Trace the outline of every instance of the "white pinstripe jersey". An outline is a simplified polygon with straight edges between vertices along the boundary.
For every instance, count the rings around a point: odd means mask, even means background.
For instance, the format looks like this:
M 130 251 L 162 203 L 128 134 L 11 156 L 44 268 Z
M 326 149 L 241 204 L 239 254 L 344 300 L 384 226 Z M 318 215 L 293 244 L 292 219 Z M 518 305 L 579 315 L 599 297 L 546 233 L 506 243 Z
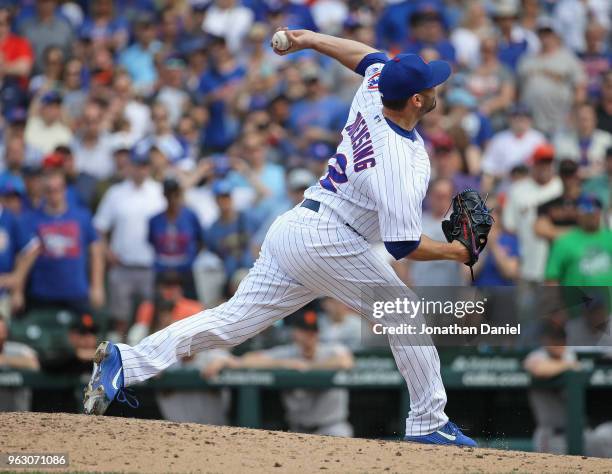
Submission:
M 364 79 L 353 100 L 346 126 L 342 129 L 342 140 L 335 155 L 329 159 L 328 172 L 320 179 L 318 184 L 306 190 L 305 197 L 316 200 L 333 209 L 342 219 L 370 242 L 383 241 L 390 242 L 420 240 L 422 230 L 421 226 L 422 202 L 426 193 L 430 176 L 430 162 L 422 139 L 415 129 L 412 138 L 401 135 L 392 129 L 382 113 L 382 104 L 378 88 L 378 78 L 384 63 L 376 63 L 367 67 Z

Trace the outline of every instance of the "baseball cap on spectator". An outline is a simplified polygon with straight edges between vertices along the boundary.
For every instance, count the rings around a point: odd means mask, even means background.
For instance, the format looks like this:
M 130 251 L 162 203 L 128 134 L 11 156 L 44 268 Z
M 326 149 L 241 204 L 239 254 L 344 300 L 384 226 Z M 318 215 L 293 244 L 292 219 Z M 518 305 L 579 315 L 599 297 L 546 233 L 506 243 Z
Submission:
M 26 177 L 33 177 L 40 176 L 42 173 L 42 167 L 38 164 L 37 164 L 31 163 L 33 164 L 28 164 L 22 167 L 22 172 L 25 178 Z
M 176 177 L 172 176 L 171 176 L 164 178 L 163 185 L 163 191 L 164 195 L 171 194 L 177 192 L 181 190 L 181 186 L 179 182 Z
M 559 164 L 559 174 L 561 178 L 565 178 L 575 176 L 578 171 L 578 164 L 576 161 L 569 159 L 563 159 Z
M 349 14 L 345 19 L 343 23 L 343 28 L 347 30 L 352 31 L 360 27 L 362 24 L 360 21 L 355 15 Z
M 232 187 L 231 183 L 226 180 L 217 180 L 213 185 L 212 189 L 215 196 L 227 196 L 231 195 Z
M 431 144 L 433 148 L 436 152 L 441 151 L 448 151 L 453 150 L 455 145 L 453 138 L 445 133 L 439 134 L 431 138 Z
M 400 54 L 386 63 L 382 68 L 378 86 L 381 97 L 387 100 L 401 100 L 406 99 L 421 91 L 434 87 L 446 81 L 449 77 L 451 73 L 451 67 L 446 61 L 436 60 L 427 63 L 419 56 L 415 54 Z
M 154 15 L 148 12 L 142 12 L 142 13 L 138 15 L 134 18 L 134 22 L 133 22 L 135 26 L 147 26 L 152 25 L 156 22 L 155 21 Z
M 513 179 L 518 179 L 524 177 L 525 177 L 529 174 L 529 170 L 526 165 L 521 163 L 513 167 L 510 171 L 510 177 Z
M 18 176 L 9 174 L 5 174 L 0 181 L 0 196 L 9 196 L 11 195 L 24 196 L 26 192 L 25 190 L 25 186 L 22 179 Z
M 459 88 L 455 88 L 448 93 L 446 97 L 447 105 L 451 107 L 461 106 L 470 109 L 474 109 L 478 104 L 476 98 L 470 93 L 467 90 Z
M 315 82 L 319 80 L 320 72 L 318 68 L 314 65 L 305 65 L 301 72 L 301 77 L 304 82 L 309 83 Z
M 579 212 L 586 213 L 594 213 L 602 209 L 603 206 L 601 200 L 596 197 L 596 196 L 588 194 L 582 194 L 578 199 L 577 204 L 577 208 Z
M 54 152 L 47 155 L 43 158 L 42 165 L 43 169 L 56 169 L 61 168 L 64 164 L 64 156 L 58 152 Z
M 181 286 L 182 282 L 181 275 L 175 271 L 162 271 L 157 278 L 157 284 L 163 286 Z
M 62 96 L 58 91 L 52 90 L 51 90 L 42 95 L 41 100 L 42 105 L 61 104 L 62 102 Z
M 206 11 L 211 4 L 212 3 L 208 0 L 191 0 L 190 2 L 191 8 L 193 12 L 202 12 Z
M 113 157 L 116 157 L 125 154 L 132 156 L 131 155 L 132 151 L 130 147 L 128 146 L 118 146 L 114 148 L 113 149 L 112 153 Z
M 97 334 L 99 331 L 99 327 L 98 325 L 90 314 L 83 314 L 78 318 L 71 324 L 70 329 L 77 332 L 82 335 L 89 334 Z
M 559 36 L 558 26 L 551 18 L 547 17 L 541 17 L 537 22 L 536 27 L 536 31 L 538 34 L 543 33 L 553 33 Z
M 299 310 L 288 318 L 287 322 L 290 327 L 304 330 L 318 332 L 319 329 L 317 312 L 312 308 L 306 307 Z
M 517 16 L 519 11 L 518 6 L 516 0 L 498 0 L 494 7 L 493 6 L 492 15 L 495 18 L 513 18 Z
M 520 116 L 531 117 L 531 113 L 530 109 L 527 105 L 519 103 L 518 103 L 516 104 L 515 104 L 511 107 L 509 112 L 510 116 Z
M 553 162 L 555 155 L 555 149 L 551 144 L 547 143 L 543 143 L 536 147 L 532 155 L 532 163 L 535 164 L 545 162 Z
M 207 38 L 203 36 L 201 37 L 197 37 L 186 40 L 179 45 L 179 51 L 183 56 L 187 56 L 200 51 L 206 51 L 208 44 Z
M 290 190 L 295 191 L 305 189 L 309 187 L 316 181 L 316 177 L 309 171 L 302 168 L 298 168 L 293 170 L 288 174 L 287 179 L 287 185 Z
M 170 56 L 166 58 L 164 62 L 164 66 L 168 69 L 178 69 L 180 70 L 185 69 L 186 65 L 184 60 L 177 55 L 170 55 Z
M 555 150 L 553 145 L 549 143 L 542 143 L 536 147 L 532 155 L 532 159 L 533 163 L 541 162 L 546 161 L 550 161 L 554 160 L 555 156 Z
M 434 3 L 426 2 L 421 2 L 410 16 L 410 20 L 409 21 L 411 26 L 419 25 L 425 22 L 432 21 L 442 21 L 442 17 L 437 7 Z
M 142 140 L 133 146 L 130 152 L 130 160 L 133 164 L 138 165 L 148 165 L 150 162 L 150 153 L 153 145 L 150 141 L 146 140 Z

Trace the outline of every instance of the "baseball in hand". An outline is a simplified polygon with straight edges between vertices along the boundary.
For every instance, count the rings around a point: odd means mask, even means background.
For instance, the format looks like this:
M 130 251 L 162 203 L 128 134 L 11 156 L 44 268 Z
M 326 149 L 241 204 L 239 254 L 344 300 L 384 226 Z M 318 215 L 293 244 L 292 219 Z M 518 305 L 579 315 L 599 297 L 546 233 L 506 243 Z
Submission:
M 271 43 L 273 48 L 279 51 L 285 51 L 291 47 L 289 39 L 284 31 L 278 31 L 273 35 Z

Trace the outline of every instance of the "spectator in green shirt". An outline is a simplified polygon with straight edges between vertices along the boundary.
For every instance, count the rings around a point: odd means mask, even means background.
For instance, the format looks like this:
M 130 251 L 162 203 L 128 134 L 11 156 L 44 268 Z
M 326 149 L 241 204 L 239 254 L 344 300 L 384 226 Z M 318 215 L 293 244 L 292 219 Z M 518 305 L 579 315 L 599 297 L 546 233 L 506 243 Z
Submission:
M 612 231 L 601 226 L 601 215 L 602 203 L 598 198 L 592 195 L 583 195 L 578 201 L 578 228 L 563 235 L 554 241 L 548 260 L 545 275 L 547 281 L 565 286 L 607 286 L 612 285 Z

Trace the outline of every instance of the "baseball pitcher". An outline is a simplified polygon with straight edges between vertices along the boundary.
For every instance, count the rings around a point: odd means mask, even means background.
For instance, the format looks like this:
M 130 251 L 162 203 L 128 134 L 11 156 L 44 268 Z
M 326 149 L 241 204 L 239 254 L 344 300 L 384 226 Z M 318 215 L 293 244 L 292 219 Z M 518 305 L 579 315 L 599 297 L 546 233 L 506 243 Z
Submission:
M 102 415 L 113 400 L 126 401 L 124 388 L 151 378 L 182 358 L 206 349 L 230 347 L 241 343 L 315 299 L 324 296 L 340 300 L 366 318 L 372 318 L 368 296 L 385 288 L 396 288 L 407 297 L 415 296 L 371 247 L 381 240 L 394 259 L 435 260 L 444 259 L 473 264 L 486 241 L 486 230 L 475 240 L 469 214 L 462 214 L 468 199 L 455 201 L 453 227 L 444 230 L 450 243 L 434 241 L 421 233 L 421 211 L 430 176 L 430 164 L 424 144 L 415 127 L 421 118 L 436 107 L 436 87 L 448 79 L 452 68 L 444 61 L 424 62 L 418 55 L 404 54 L 389 60 L 384 54 L 361 43 L 304 30 L 285 31 L 289 48 L 276 53 L 283 55 L 309 48 L 335 59 L 365 78 L 354 97 L 336 154 L 330 158 L 327 172 L 316 185 L 306 190 L 303 202 L 277 219 L 269 230 L 258 259 L 231 299 L 218 307 L 198 313 L 149 336 L 133 347 L 124 344 L 102 343 L 96 353 L 93 373 L 85 394 L 85 413 Z M 433 344 L 407 344 L 391 334 L 389 340 L 396 363 L 408 386 L 410 398 L 405 440 L 433 444 L 476 446 L 445 414 L 446 394 L 441 378 L 439 356 Z M 401 323 L 401 315 L 391 315 L 389 321 Z

